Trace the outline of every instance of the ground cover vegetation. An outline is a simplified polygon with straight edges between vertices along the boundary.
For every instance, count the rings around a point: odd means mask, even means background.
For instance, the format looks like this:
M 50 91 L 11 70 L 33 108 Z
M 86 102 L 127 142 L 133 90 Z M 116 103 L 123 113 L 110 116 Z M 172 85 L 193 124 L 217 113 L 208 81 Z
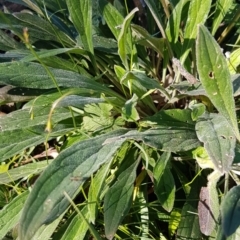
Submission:
M 20 5 L 20 10 L 15 11 L 6 4 L 0 15 L 0 102 L 1 106 L 0 129 L 0 239 L 17 239 L 21 240 L 44 239 L 62 240 L 72 239 L 240 239 L 240 208 L 239 165 L 240 161 L 239 106 L 240 85 L 239 66 L 240 61 L 239 28 L 240 6 L 236 0 L 147 0 L 143 1 L 117 0 L 89 0 L 85 1 L 73 0 L 15 0 L 9 2 Z

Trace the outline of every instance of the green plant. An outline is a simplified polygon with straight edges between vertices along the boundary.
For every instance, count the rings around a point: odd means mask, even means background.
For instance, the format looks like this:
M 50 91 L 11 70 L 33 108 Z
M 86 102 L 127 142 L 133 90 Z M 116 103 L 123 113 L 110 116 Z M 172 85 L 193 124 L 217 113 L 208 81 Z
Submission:
M 239 5 L 231 0 L 185 0 L 165 2 L 145 0 L 146 9 L 142 8 L 141 17 L 136 8 L 128 9 L 127 1 L 116 1 L 97 0 L 79 1 L 75 0 L 39 1 L 11 1 L 29 7 L 25 12 L 14 13 L 6 12 L 0 14 L 0 28 L 13 32 L 15 39 L 5 31 L 0 32 L 0 50 L 4 51 L 0 58 L 0 82 L 4 87 L 0 89 L 1 105 L 14 102 L 17 109 L 0 118 L 0 151 L 2 164 L 0 168 L 1 198 L 3 208 L 0 213 L 0 238 L 8 234 L 21 240 L 38 239 L 105 239 L 236 239 L 240 230 L 238 180 L 239 146 L 240 137 L 238 125 L 239 61 L 237 55 L 239 41 L 238 26 L 235 21 L 239 18 Z M 226 48 L 230 46 L 234 57 L 226 59 L 214 37 Z M 224 32 L 217 32 L 223 19 L 228 19 Z M 58 155 L 54 160 L 50 159 L 50 147 L 54 147 Z M 37 161 L 37 157 L 42 147 L 45 151 L 44 160 Z M 142 18 L 142 26 L 134 24 L 136 15 Z

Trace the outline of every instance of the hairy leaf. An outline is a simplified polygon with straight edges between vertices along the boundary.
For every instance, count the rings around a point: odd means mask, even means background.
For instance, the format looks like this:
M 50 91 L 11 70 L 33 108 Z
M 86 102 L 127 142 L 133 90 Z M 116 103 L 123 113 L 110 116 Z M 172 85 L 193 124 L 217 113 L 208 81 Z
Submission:
M 125 140 L 120 139 L 111 144 L 106 144 L 102 146 L 103 143 L 107 138 L 116 136 L 125 132 L 123 131 L 114 132 L 90 139 L 78 142 L 59 154 L 59 156 L 49 166 L 38 179 L 24 207 L 20 222 L 19 235 L 20 240 L 31 240 L 36 230 L 44 224 L 48 224 L 55 220 L 56 218 L 66 210 L 69 205 L 69 201 L 65 198 L 64 191 L 72 198 L 76 195 L 80 186 L 98 169 L 101 164 L 111 160 L 117 150 Z
M 0 211 L 0 238 L 3 239 L 6 234 L 17 224 L 20 218 L 20 215 L 26 199 L 29 193 L 28 191 L 27 191 L 22 194 L 13 199 L 13 200 Z
M 231 127 L 226 119 L 222 116 L 218 114 L 210 114 L 209 117 L 207 115 L 200 117 L 196 125 L 196 132 L 200 141 L 204 142 L 204 146 L 216 169 L 217 169 L 221 172 L 228 172 L 232 163 L 234 159 L 235 153 L 234 151 L 236 143 L 236 139 Z
M 233 95 L 233 89 L 229 71 L 227 65 L 225 58 L 219 46 L 207 29 L 207 28 L 202 25 L 199 25 L 198 30 L 198 34 L 196 48 L 197 62 L 197 66 L 199 74 L 200 79 L 205 90 L 209 98 L 213 104 L 222 115 L 228 120 L 232 127 L 234 131 L 237 138 L 240 139 L 239 134 L 238 126 L 236 117 L 235 106 Z

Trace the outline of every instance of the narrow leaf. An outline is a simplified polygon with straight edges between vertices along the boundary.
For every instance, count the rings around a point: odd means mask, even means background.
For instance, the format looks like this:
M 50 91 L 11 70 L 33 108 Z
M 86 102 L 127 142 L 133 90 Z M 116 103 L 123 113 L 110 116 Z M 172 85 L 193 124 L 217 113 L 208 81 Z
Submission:
M 92 54 L 94 54 L 93 50 L 92 35 L 92 0 L 83 1 L 79 0 L 67 0 L 66 2 L 67 4 L 71 19 L 79 34 L 81 38 L 84 48 L 90 52 Z
M 0 173 L 0 183 L 2 184 L 9 183 L 28 176 L 34 174 L 38 174 L 41 172 L 50 164 L 51 160 L 46 160 L 44 161 L 36 162 L 28 164 L 15 168 L 11 169 L 6 172 L 2 173 Z
M 222 116 L 218 114 L 210 114 L 209 117 L 205 115 L 205 116 L 200 117 L 196 125 L 196 132 L 200 141 L 204 142 L 204 146 L 216 169 L 223 173 L 229 171 L 231 166 L 234 159 L 235 153 L 234 151 L 236 143 L 236 139 L 232 130 L 232 129 L 226 119 Z
M 172 210 L 174 204 L 175 196 L 175 183 L 172 175 L 170 170 L 169 169 L 169 161 L 171 156 L 171 152 L 164 152 L 161 156 L 156 165 L 154 168 L 153 176 L 154 178 L 154 191 L 157 196 L 159 201 L 164 209 L 169 212 Z
M 119 140 L 114 143 L 102 146 L 103 143 L 107 138 L 117 136 L 115 135 L 123 134 L 124 131 L 117 131 L 91 139 L 81 141 L 73 145 L 64 151 L 60 153 L 58 157 L 53 161 L 36 182 L 32 191 L 24 207 L 20 222 L 19 235 L 20 240 L 31 240 L 36 230 L 44 224 L 48 224 L 55 220 L 56 218 L 66 210 L 69 205 L 69 201 L 65 198 L 64 191 L 71 199 L 75 196 L 79 188 L 99 167 L 103 163 L 111 160 L 115 153 L 124 141 L 123 139 Z
M 216 1 L 216 7 L 213 19 L 212 32 L 211 30 L 213 36 L 216 32 L 222 22 L 222 21 L 228 12 L 232 5 L 233 4 L 233 0 L 220 0 Z
M 212 1 L 210 0 L 191 0 L 190 3 L 188 14 L 188 16 L 185 29 L 183 50 L 183 56 L 181 57 L 181 61 L 184 62 L 193 44 L 195 39 L 197 36 L 197 28 L 198 24 L 204 24 L 207 18 L 208 14 L 210 10 Z
M 134 8 L 126 17 L 124 20 L 122 25 L 121 26 L 121 30 L 118 39 L 118 52 L 121 59 L 123 63 L 123 64 L 127 70 L 129 69 L 128 58 L 131 56 L 128 56 L 127 43 L 128 36 L 129 32 L 131 34 L 129 30 L 130 30 L 130 26 L 129 28 L 132 18 L 133 20 L 134 15 L 138 10 L 138 8 Z M 131 45 L 132 47 L 132 44 Z M 131 50 L 132 52 L 132 49 Z
M 221 204 L 221 208 L 222 224 L 224 234 L 228 237 L 229 236 L 235 233 L 237 229 L 240 225 L 239 208 L 240 210 L 240 186 L 235 186 L 226 194 Z
M 20 214 L 25 203 L 27 197 L 29 193 L 28 191 L 27 191 L 22 194 L 18 196 L 7 205 L 0 211 L 0 239 L 3 239 L 6 234 L 17 224 L 20 218 Z
M 107 239 L 113 239 L 114 235 L 117 230 L 119 225 L 128 212 L 130 208 L 132 200 L 134 186 L 133 184 L 135 180 L 136 176 L 136 168 L 139 162 L 137 161 L 119 175 L 118 179 L 114 185 L 109 189 L 105 196 L 104 203 L 104 214 L 105 232 Z
M 236 116 L 235 105 L 233 95 L 233 89 L 230 74 L 228 69 L 226 60 L 219 46 L 207 29 L 207 28 L 202 25 L 199 25 L 198 30 L 198 34 L 196 46 L 197 63 L 197 67 L 200 79 L 205 90 L 209 98 L 213 104 L 222 115 L 228 120 L 232 127 L 234 131 L 237 138 L 240 139 L 239 134 L 238 126 Z

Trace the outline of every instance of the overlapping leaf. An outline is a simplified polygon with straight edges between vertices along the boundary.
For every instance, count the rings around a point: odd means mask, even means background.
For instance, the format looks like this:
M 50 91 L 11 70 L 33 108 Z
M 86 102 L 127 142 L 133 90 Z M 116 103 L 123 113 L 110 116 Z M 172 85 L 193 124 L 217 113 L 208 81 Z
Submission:
M 37 181 L 25 205 L 20 223 L 19 232 L 19 236 L 20 240 L 31 240 L 36 230 L 44 224 L 50 223 L 66 210 L 69 204 L 69 203 L 63 193 L 64 191 L 72 198 L 75 196 L 79 188 L 99 167 L 103 163 L 111 160 L 117 150 L 124 141 L 124 139 L 120 139 L 112 144 L 106 144 L 102 146 L 103 143 L 107 138 L 116 136 L 125 132 L 123 130 L 115 132 L 97 137 L 93 139 L 82 141 L 73 145 L 69 148 L 61 153 L 56 159 L 46 170 Z
M 240 139 L 235 109 L 235 104 L 233 96 L 233 89 L 229 71 L 228 69 L 226 60 L 220 48 L 220 47 L 206 28 L 205 26 L 199 25 L 198 30 L 198 34 L 196 46 L 197 64 L 198 71 L 200 79 L 205 90 L 209 98 L 213 104 L 217 109 L 228 121 L 231 125 L 237 138 Z

